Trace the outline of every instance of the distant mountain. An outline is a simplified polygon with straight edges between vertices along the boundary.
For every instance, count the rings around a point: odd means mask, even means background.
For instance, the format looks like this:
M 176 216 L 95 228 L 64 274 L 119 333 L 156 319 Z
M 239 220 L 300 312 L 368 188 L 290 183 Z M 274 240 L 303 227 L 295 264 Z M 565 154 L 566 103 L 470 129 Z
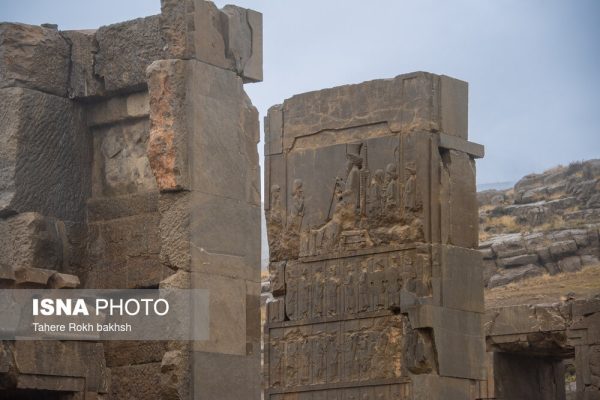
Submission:
M 577 272 L 583 268 L 600 266 L 600 160 L 589 160 L 556 167 L 540 173 L 529 174 L 505 190 L 485 185 L 487 189 L 478 193 L 480 250 L 484 259 L 484 279 L 486 286 L 490 288 L 541 275 Z
M 489 183 L 477 184 L 477 191 L 479 192 L 487 190 L 505 190 L 511 188 L 515 185 L 516 181 L 506 181 L 504 182 L 497 182 Z

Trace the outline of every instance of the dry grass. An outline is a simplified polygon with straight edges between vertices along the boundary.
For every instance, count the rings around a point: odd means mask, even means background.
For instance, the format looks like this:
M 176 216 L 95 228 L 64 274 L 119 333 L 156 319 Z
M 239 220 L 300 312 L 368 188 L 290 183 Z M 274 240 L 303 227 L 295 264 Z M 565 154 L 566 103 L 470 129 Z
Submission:
M 505 306 L 524 304 L 531 304 L 550 303 L 567 300 L 567 295 L 572 295 L 576 298 L 588 298 L 600 294 L 600 265 L 586 267 L 581 271 L 574 273 L 564 273 L 551 276 L 547 274 L 491 289 L 486 289 L 485 294 L 486 307 L 491 308 Z
M 479 237 L 479 241 L 484 241 L 491 237 L 500 233 L 516 233 L 522 231 L 522 226 L 518 224 L 517 219 L 513 216 L 504 215 L 504 216 L 494 217 L 490 218 L 482 224 L 480 224 Z M 484 231 L 486 227 L 492 227 L 496 228 L 488 232 Z
M 487 212 L 492 210 L 496 208 L 498 206 L 490 204 L 486 204 L 479 207 L 479 212 L 483 212 L 481 211 Z

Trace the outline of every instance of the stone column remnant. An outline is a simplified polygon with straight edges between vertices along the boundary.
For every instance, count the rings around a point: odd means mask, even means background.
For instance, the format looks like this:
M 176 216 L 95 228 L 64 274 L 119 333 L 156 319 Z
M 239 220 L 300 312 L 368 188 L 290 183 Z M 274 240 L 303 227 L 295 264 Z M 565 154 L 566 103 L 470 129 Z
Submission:
M 53 26 L 0 23 L 0 263 L 1 287 L 74 287 L 108 289 L 133 288 L 201 288 L 210 290 L 210 340 L 196 343 L 158 342 L 126 342 L 92 343 L 91 347 L 47 342 L 0 346 L 0 354 L 14 354 L 13 359 L 0 356 L 0 390 L 19 397 L 19 390 L 61 391 L 86 399 L 106 395 L 112 398 L 217 399 L 260 398 L 260 317 L 259 313 L 260 259 L 260 187 L 257 145 L 259 138 L 258 113 L 243 90 L 243 83 L 262 81 L 262 14 L 232 5 L 220 9 L 208 0 L 161 0 L 161 14 L 84 31 L 60 31 Z M 85 369 L 83 350 L 98 364 Z M 66 361 L 55 355 L 59 353 L 74 355 Z
M 270 270 L 274 299 L 267 304 L 264 367 L 266 399 L 472 399 L 479 398 L 480 382 L 485 379 L 484 338 L 482 330 L 483 294 L 481 259 L 477 250 L 478 228 L 474 159 L 483 156 L 483 146 L 467 141 L 467 83 L 445 76 L 417 72 L 386 80 L 378 80 L 297 95 L 271 108 L 265 121 L 265 193 L 265 203 L 270 251 Z

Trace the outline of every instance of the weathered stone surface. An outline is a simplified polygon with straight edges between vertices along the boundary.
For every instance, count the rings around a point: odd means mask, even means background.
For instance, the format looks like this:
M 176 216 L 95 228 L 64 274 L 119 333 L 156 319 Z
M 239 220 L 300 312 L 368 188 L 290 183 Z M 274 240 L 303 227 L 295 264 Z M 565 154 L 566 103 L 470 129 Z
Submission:
M 272 292 L 273 296 L 280 296 L 285 294 L 285 268 L 286 262 L 269 263 L 270 284 L 271 282 L 270 292 Z
M 106 91 L 117 91 L 121 90 L 134 91 L 146 87 L 146 69 L 153 61 L 165 58 L 164 46 L 160 32 L 159 21 L 160 16 L 156 15 L 124 22 L 99 28 L 95 35 L 98 45 L 98 51 L 95 57 L 94 73 L 103 79 Z
M 95 30 L 79 31 L 71 30 L 73 31 L 61 31 L 61 36 L 66 40 L 70 47 L 70 69 L 68 87 L 68 96 L 73 99 L 97 97 L 105 95 L 105 91 L 103 81 L 95 74 L 94 67 L 94 56 L 98 51 L 98 44 L 95 38 Z
M 556 258 L 562 257 L 566 255 L 574 253 L 577 249 L 576 241 L 570 240 L 568 241 L 559 242 L 552 244 L 549 248 L 550 254 Z
M 576 256 L 571 256 L 573 257 L 568 257 L 559 261 L 558 264 L 559 269 L 564 272 L 576 272 L 582 269 L 582 265 L 580 257 Z
M 294 140 L 303 136 L 308 136 L 322 130 L 344 129 L 353 126 L 382 123 L 387 123 L 391 132 L 428 131 L 439 131 L 467 139 L 466 114 L 462 113 L 466 106 L 466 97 L 455 96 L 455 90 L 466 91 L 467 83 L 422 72 L 418 72 L 399 76 L 389 80 L 376 80 L 355 85 L 350 85 L 297 95 L 285 101 L 283 107 L 285 122 L 284 149 L 290 149 L 294 144 Z M 438 113 L 433 112 L 435 108 L 445 115 L 445 119 Z M 440 84 L 441 79 L 447 83 L 452 80 L 453 84 Z M 325 107 L 330 107 L 327 113 L 320 112 Z M 449 123 L 444 126 L 444 121 L 461 121 Z M 445 101 L 453 97 L 453 102 Z
M 89 235 L 87 252 L 88 262 L 91 267 L 83 280 L 85 288 L 135 288 L 154 287 L 174 272 L 159 260 L 161 245 L 159 237 L 159 213 L 149 213 L 134 216 L 89 224 Z
M 442 213 L 442 239 L 444 243 L 469 248 L 476 248 L 478 241 L 478 222 L 475 177 L 475 162 L 468 154 L 453 150 L 449 150 L 442 155 L 443 168 L 442 173 L 442 187 L 441 191 Z
M 194 375 L 194 386 L 203 388 L 202 390 L 206 397 L 223 400 L 252 399 L 257 399 L 261 397 L 261 378 L 257 371 L 256 366 L 260 364 L 260 354 L 246 357 L 226 354 L 219 354 L 211 352 L 194 352 L 194 371 L 198 372 Z M 233 384 L 235 382 L 244 384 Z
M 201 0 L 187 0 L 183 1 L 171 0 L 162 0 L 160 21 L 162 37 L 166 47 L 167 58 L 180 59 L 195 59 L 221 68 L 233 70 L 247 82 L 262 81 L 262 15 L 255 11 L 229 5 L 220 11 L 213 2 Z
M 52 276 L 56 273 L 51 270 L 29 267 L 31 268 L 21 268 L 15 270 L 16 284 L 21 288 L 47 288 L 51 275 Z
M 61 36 L 57 30 L 30 25 L 13 23 L 0 23 L 0 88 L 12 87 L 17 86 L 54 94 L 60 96 L 67 96 L 67 84 L 69 73 L 69 64 L 70 50 L 67 41 Z
M 173 60 L 164 60 L 153 63 L 147 70 L 150 101 L 150 117 L 151 123 L 148 147 L 148 159 L 157 182 L 158 188 L 162 191 L 170 191 L 190 188 L 190 178 L 188 168 L 187 140 L 189 135 L 183 99 L 185 99 L 185 70 L 186 62 Z
M 194 350 L 237 355 L 246 355 L 246 294 L 247 292 L 246 281 L 213 275 L 193 273 L 192 281 L 195 288 L 210 290 L 209 315 L 218 315 L 218 318 L 210 318 L 210 340 L 194 343 Z
M 422 306 L 408 312 L 414 328 L 433 328 L 439 366 L 439 373 L 443 376 L 471 379 L 481 379 L 485 376 L 484 367 L 484 353 L 485 341 L 481 334 L 482 326 L 482 314 L 431 306 Z
M 73 377 L 84 378 L 83 386 L 88 392 L 104 393 L 108 392 L 108 375 L 105 363 L 102 345 L 96 343 L 69 341 L 45 341 L 41 342 L 31 341 L 15 341 L 11 347 L 11 351 L 14 357 L 14 368 L 22 375 L 39 375 L 51 378 L 45 383 L 51 385 L 54 377 L 60 383 L 62 377 Z M 60 387 L 49 387 L 50 390 L 60 391 Z M 60 363 L 55 362 L 57 358 L 61 359 Z M 31 387 L 36 390 L 40 387 Z
M 128 366 L 116 367 L 111 368 L 111 379 L 110 394 L 111 398 L 120 399 L 142 400 L 149 399 L 159 399 L 161 387 L 160 384 L 160 374 L 161 362 L 151 363 Z
M 487 286 L 491 288 L 508 284 L 514 282 L 533 277 L 542 275 L 546 272 L 544 269 L 532 264 L 521 266 L 508 269 L 501 270 L 499 273 L 492 275 Z
M 489 310 L 486 313 L 485 330 L 488 337 L 505 335 L 522 334 L 537 332 L 563 331 L 568 327 L 569 321 L 566 315 L 563 314 L 560 305 L 521 305 L 519 306 L 505 307 Z
M 483 299 L 483 292 L 481 288 L 483 285 L 483 279 L 481 265 L 481 257 L 478 251 L 452 246 L 442 246 L 442 253 L 441 268 L 442 272 L 441 281 L 441 290 L 442 306 L 454 309 L 482 313 L 484 312 Z
M 77 288 L 80 284 L 80 280 L 78 276 L 60 273 L 56 272 L 49 278 L 48 283 L 49 288 L 56 289 Z
M 507 268 L 510 267 L 520 266 L 530 264 L 536 263 L 538 260 L 538 256 L 535 254 L 526 254 L 522 255 L 514 256 L 512 257 L 502 258 L 497 261 L 498 266 Z
M 0 215 L 9 215 L 14 213 L 31 211 L 65 220 L 79 221 L 83 219 L 85 208 L 85 200 L 89 194 L 89 176 L 91 156 L 89 149 L 89 137 L 86 133 L 82 111 L 79 106 L 63 98 L 22 88 L 0 89 L 0 124 L 3 128 L 0 138 Z
M 144 364 L 157 362 L 161 362 L 164 354 L 167 350 L 167 343 L 162 341 L 107 341 L 103 343 L 106 360 L 106 365 L 110 368 L 131 365 Z
M 108 397 L 117 399 L 260 398 L 260 390 L 260 272 L 260 188 L 258 154 L 258 113 L 241 87 L 243 83 L 262 80 L 262 15 L 233 5 L 219 11 L 212 2 L 189 0 L 174 2 L 166 0 L 164 9 L 183 7 L 171 15 L 153 16 L 104 27 L 96 31 L 70 31 L 59 33 L 55 25 L 45 24 L 43 28 L 0 23 L 0 124 L 5 128 L 0 140 L 0 288 L 75 288 L 82 283 L 84 288 L 208 288 L 210 292 L 211 325 L 210 340 L 192 345 L 173 342 L 109 343 L 96 345 L 101 359 L 83 348 L 72 350 L 37 344 L 18 354 L 0 344 L 0 390 L 9 389 L 4 395 L 97 399 Z M 178 56 L 171 40 L 180 34 L 191 53 Z M 108 384 L 104 353 L 112 370 L 112 383 Z M 165 36 L 172 21 L 184 23 Z
M 143 91 L 125 95 L 112 97 L 104 101 L 92 105 L 88 107 L 87 122 L 89 126 L 108 124 L 122 121 L 127 119 L 146 118 L 149 116 L 149 99 L 147 91 Z
M 87 212 L 88 220 L 93 222 L 95 221 L 108 220 L 133 216 L 138 214 L 142 214 L 158 212 L 158 204 L 159 194 L 155 191 L 144 192 L 122 195 L 123 196 L 98 197 L 89 199 L 87 203 Z
M 505 241 L 503 240 L 498 240 L 490 246 L 498 258 L 505 258 L 512 257 L 524 254 L 528 251 L 524 245 L 524 244 L 520 235 L 515 238 L 512 234 L 510 239 Z
M 36 213 L 24 213 L 5 219 L 0 219 L 0 264 L 7 265 L 15 270 L 31 268 L 37 268 L 59 270 L 66 266 L 68 250 L 64 224 L 60 221 L 53 218 L 46 218 Z
M 192 385 L 192 380 L 189 372 L 192 368 L 190 358 L 190 352 L 185 350 L 171 350 L 165 353 L 161 361 L 161 375 L 160 380 L 161 394 L 162 398 L 171 399 L 184 399 L 191 398 L 193 392 Z
M 161 244 L 160 257 L 162 263 L 174 269 L 190 272 L 192 267 L 191 261 L 190 224 L 191 217 L 190 212 L 191 206 L 189 193 L 185 192 L 182 193 L 161 195 L 159 204 L 160 216 L 159 228 Z
M 94 129 L 92 132 L 94 136 L 94 162 L 93 169 L 94 183 L 92 187 L 92 192 L 95 197 L 121 195 L 140 192 L 152 192 L 157 190 L 156 180 L 151 170 L 146 150 L 148 141 L 149 125 L 148 120 L 138 120 L 125 122 L 103 128 Z
M 484 146 L 476 143 L 470 142 L 456 136 L 450 135 L 441 132 L 439 136 L 440 140 L 439 146 L 444 149 L 450 150 L 454 150 L 465 153 L 474 158 L 483 158 L 485 153 Z
M 413 73 L 399 77 L 298 95 L 271 109 L 265 122 L 266 186 L 265 210 L 270 249 L 270 285 L 274 297 L 266 302 L 267 318 L 264 364 L 268 399 L 297 398 L 386 398 L 449 398 L 464 399 L 475 398 L 474 380 L 483 379 L 484 341 L 482 332 L 483 294 L 481 255 L 477 250 L 477 206 L 473 158 L 481 148 L 466 142 L 466 83 L 425 73 Z M 384 380 L 389 387 L 379 387 Z
M 200 188 L 204 191 L 229 198 L 259 204 L 259 184 L 258 179 L 256 143 L 259 135 L 256 110 L 243 92 L 241 80 L 232 73 L 194 60 L 188 61 L 167 60 L 154 63 L 148 70 L 150 90 L 151 126 L 148 154 L 151 166 L 161 191 Z M 202 162 L 188 159 L 187 148 L 190 144 L 194 154 L 204 154 Z M 193 114 L 186 114 L 187 106 L 196 110 Z M 212 178 L 217 174 L 222 174 L 223 179 L 219 181 Z M 226 118 L 226 115 L 239 115 L 240 119 Z M 235 154 L 231 152 L 231 148 L 239 149 Z

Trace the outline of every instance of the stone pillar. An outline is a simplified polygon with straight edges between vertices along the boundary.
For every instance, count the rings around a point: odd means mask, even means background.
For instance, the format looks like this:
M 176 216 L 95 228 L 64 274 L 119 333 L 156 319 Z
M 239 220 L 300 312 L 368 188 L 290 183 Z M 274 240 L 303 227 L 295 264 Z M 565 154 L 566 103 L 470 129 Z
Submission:
M 260 319 L 259 308 L 260 262 L 260 187 L 257 145 L 259 139 L 258 114 L 243 89 L 243 83 L 262 81 L 262 14 L 232 5 L 219 10 L 212 2 L 201 0 L 161 0 L 161 14 L 84 31 L 68 31 L 18 24 L 0 24 L 0 220 L 0 286 L 5 287 L 77 287 L 104 289 L 137 288 L 204 288 L 210 291 L 210 340 L 197 343 L 157 342 L 114 342 L 98 344 L 102 373 L 110 369 L 112 379 L 92 381 L 85 390 L 109 394 L 112 398 L 219 399 L 260 398 Z M 47 374 L 60 358 L 51 356 L 62 348 L 42 343 L 30 346 Z M 53 369 L 83 379 L 80 369 Z M 0 359 L 0 379 L 7 368 Z M 66 388 L 60 379 L 53 387 Z
M 483 147 L 467 141 L 467 84 L 452 78 L 425 73 L 411 73 L 387 80 L 379 80 L 297 95 L 270 109 L 265 122 L 266 144 L 265 201 L 270 251 L 270 272 L 274 300 L 267 304 L 264 365 L 266 400 L 294 399 L 474 399 L 479 397 L 479 381 L 485 379 L 484 340 L 482 331 L 483 295 L 481 260 L 477 250 L 478 224 L 474 158 L 483 157 Z
M 576 386 L 576 400 L 585 400 L 600 399 L 600 298 L 597 297 L 593 299 L 575 301 L 572 305 L 572 312 L 573 322 L 568 331 L 569 342 L 574 346 L 575 350 Z
M 72 270 L 82 264 L 81 237 L 85 232 L 86 201 L 91 191 L 91 142 L 85 122 L 85 108 L 67 98 L 70 47 L 67 42 L 56 29 L 12 23 L 0 23 L 0 288 L 74 288 L 80 285 L 79 275 Z M 36 394 L 50 398 L 64 398 L 68 392 L 78 399 L 96 398 L 108 392 L 108 373 L 102 344 L 93 342 L 15 341 L 0 341 L 0 398 L 15 398 Z

